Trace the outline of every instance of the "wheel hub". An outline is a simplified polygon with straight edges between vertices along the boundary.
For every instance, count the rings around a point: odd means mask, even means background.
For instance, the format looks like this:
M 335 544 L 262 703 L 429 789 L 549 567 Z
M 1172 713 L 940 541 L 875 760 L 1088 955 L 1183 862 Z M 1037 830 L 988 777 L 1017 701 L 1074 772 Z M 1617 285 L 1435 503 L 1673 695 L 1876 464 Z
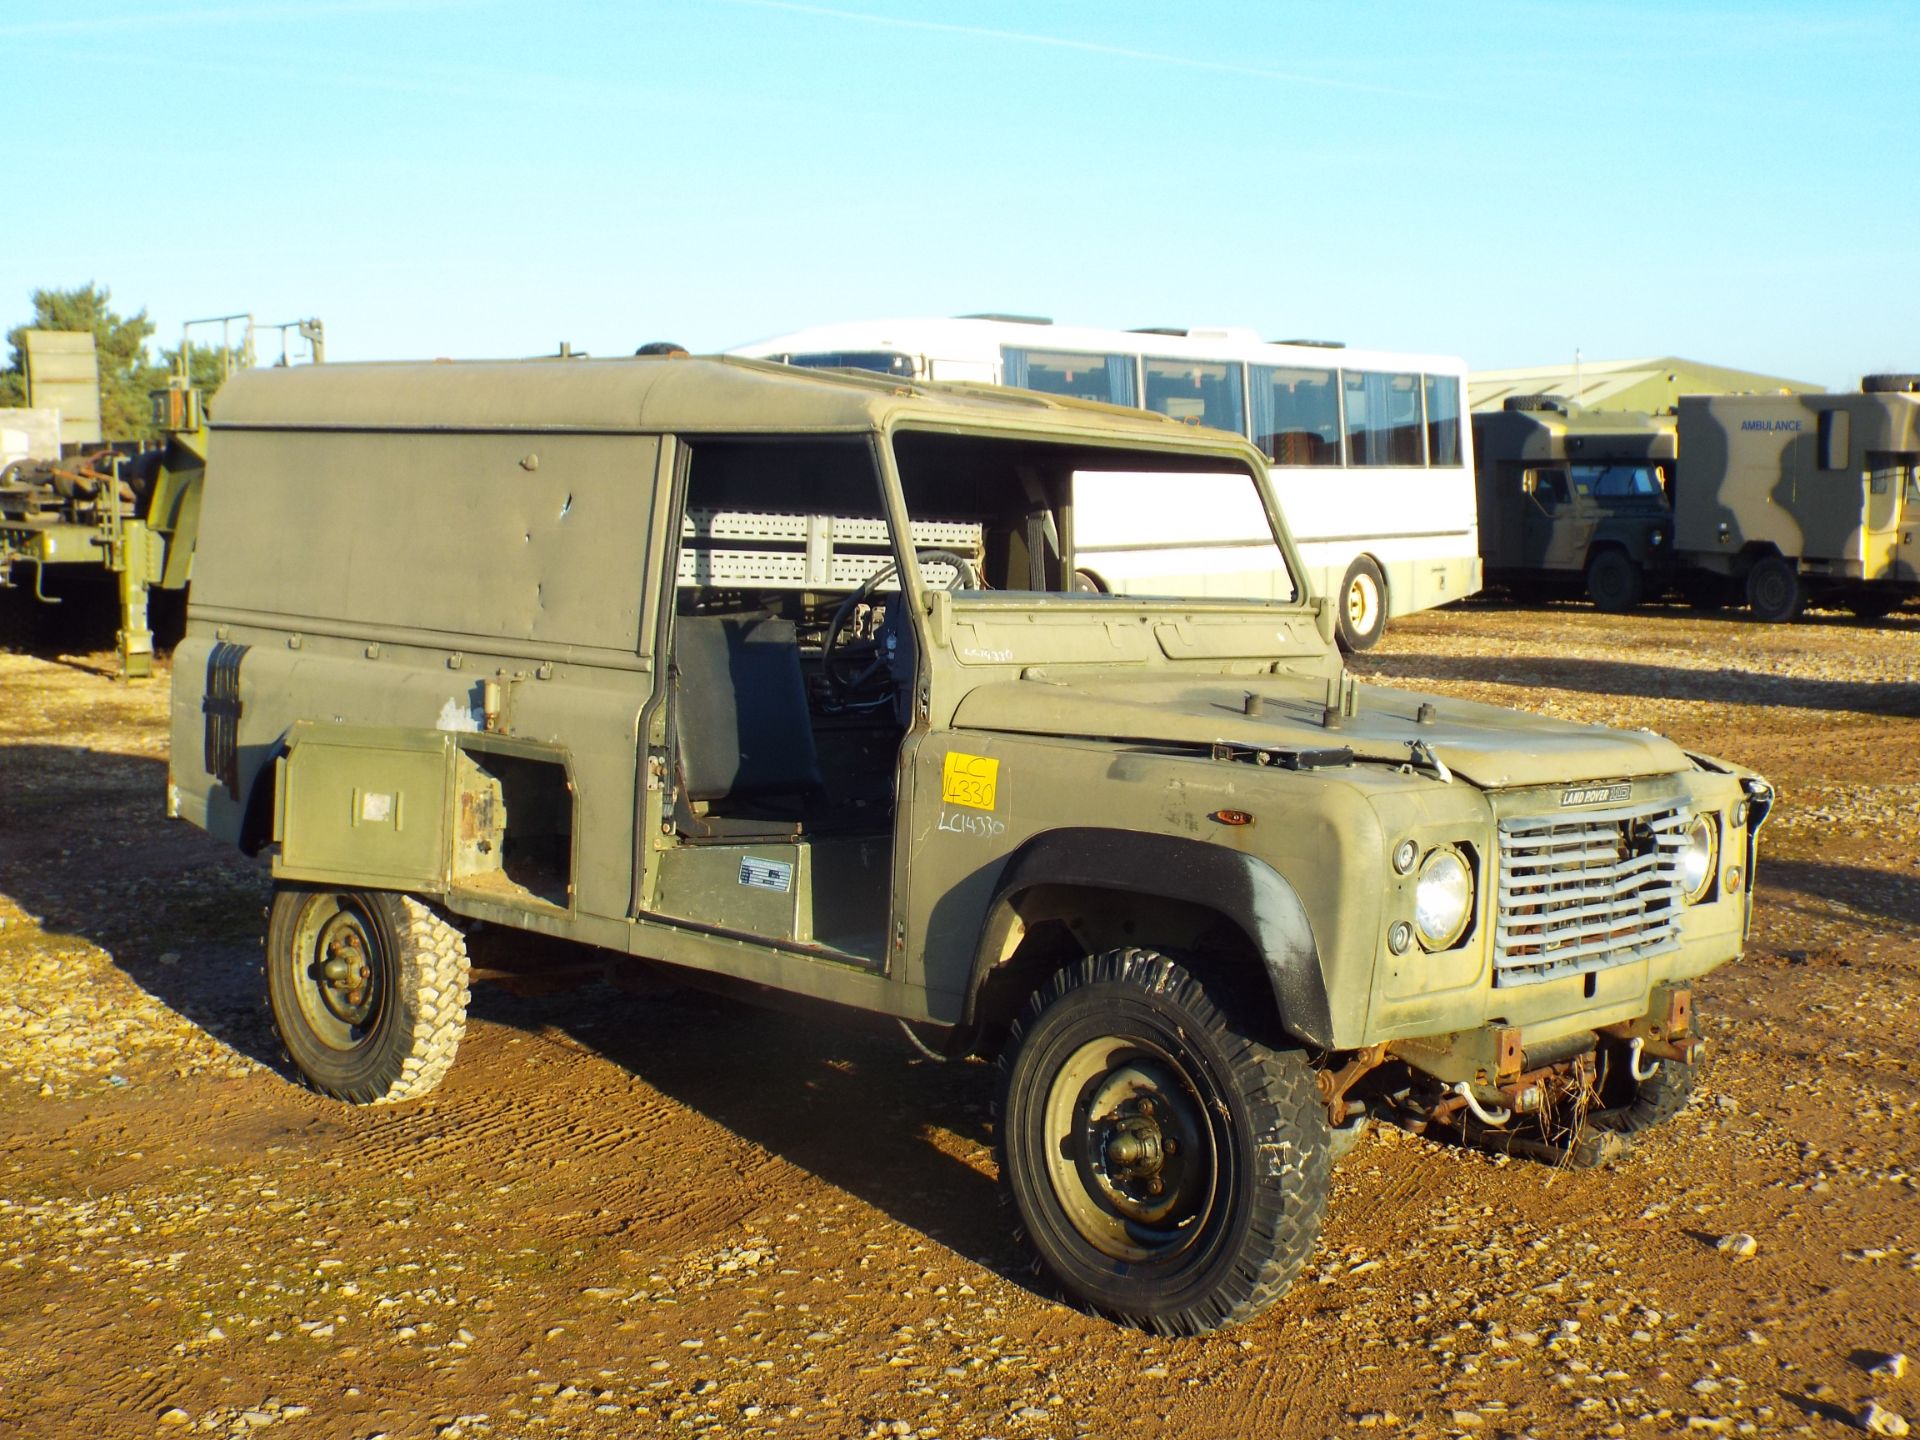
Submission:
M 1347 596 L 1347 613 L 1350 624 L 1358 630 L 1370 629 L 1373 623 L 1378 603 L 1377 592 L 1370 577 L 1361 575 L 1354 577 L 1348 587 Z
M 1165 1142 L 1159 1127 L 1148 1115 L 1137 1115 L 1117 1119 L 1107 1125 L 1102 1152 L 1109 1177 L 1125 1181 L 1155 1181 L 1165 1161 Z
M 339 915 L 323 931 L 318 948 L 321 958 L 317 968 L 318 991 L 321 1002 L 334 1017 L 349 1025 L 364 1025 L 371 1011 L 372 971 L 366 939 L 351 916 Z
M 1073 1225 L 1087 1241 L 1114 1258 L 1138 1261 L 1175 1254 L 1193 1238 L 1214 1205 L 1218 1178 L 1206 1115 L 1190 1079 L 1170 1055 L 1147 1050 L 1116 1036 L 1083 1045 L 1068 1061 L 1054 1083 L 1048 1104 L 1048 1131 L 1055 1191 Z

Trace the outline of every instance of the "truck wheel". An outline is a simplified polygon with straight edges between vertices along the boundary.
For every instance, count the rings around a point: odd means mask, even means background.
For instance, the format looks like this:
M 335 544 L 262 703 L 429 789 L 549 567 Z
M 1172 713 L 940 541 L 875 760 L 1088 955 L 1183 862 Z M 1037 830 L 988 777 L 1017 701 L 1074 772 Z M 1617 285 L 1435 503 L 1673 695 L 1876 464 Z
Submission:
M 1249 1319 L 1278 1297 L 1302 1269 L 1319 1234 L 1328 1191 L 1329 1132 L 1311 1071 L 1299 1053 L 1274 1049 L 1248 1033 L 1187 969 L 1150 949 L 1122 949 L 1087 958 L 1050 978 L 1013 1028 L 1000 1062 L 997 1139 L 1002 1192 L 1037 1274 L 1051 1278 L 1072 1302 L 1114 1320 L 1164 1335 L 1195 1335 Z
M 1644 574 L 1624 551 L 1614 548 L 1600 550 L 1590 561 L 1586 573 L 1586 587 L 1593 604 L 1603 612 L 1618 614 L 1630 611 L 1640 604 L 1645 590 Z
M 1796 619 L 1805 607 L 1805 595 L 1797 570 L 1792 563 L 1777 555 L 1768 555 L 1757 561 L 1749 572 L 1746 581 L 1747 602 L 1754 619 L 1769 623 L 1786 623 Z
M 1338 616 L 1338 636 L 1341 646 L 1349 652 L 1365 651 L 1373 647 L 1381 637 L 1386 623 L 1386 591 L 1383 576 L 1376 563 L 1367 556 L 1359 556 L 1350 566 L 1343 581 Z
M 1920 392 L 1920 374 L 1900 373 L 1889 373 L 1863 376 L 1862 389 L 1863 393 L 1903 393 Z
M 276 1029 L 299 1074 L 314 1090 L 360 1105 L 410 1100 L 430 1092 L 448 1073 L 464 1029 L 468 999 L 468 962 L 462 933 L 422 902 L 393 892 L 316 890 L 283 886 L 276 890 L 269 916 L 266 950 L 267 993 Z
M 1656 1073 L 1645 1081 L 1635 1081 L 1628 1068 L 1628 1049 L 1608 1041 L 1601 1049 L 1598 1106 L 1587 1114 L 1587 1122 L 1602 1129 L 1630 1135 L 1644 1131 L 1671 1119 L 1685 1107 L 1694 1089 L 1699 1067 L 1663 1059 Z

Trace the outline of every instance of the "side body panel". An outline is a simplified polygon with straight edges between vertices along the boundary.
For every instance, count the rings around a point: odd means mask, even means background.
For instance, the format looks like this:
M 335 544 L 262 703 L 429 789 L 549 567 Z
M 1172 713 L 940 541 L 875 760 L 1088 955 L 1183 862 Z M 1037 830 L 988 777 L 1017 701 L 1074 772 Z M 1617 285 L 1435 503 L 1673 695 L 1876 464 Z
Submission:
M 525 738 L 566 753 L 574 769 L 579 871 L 571 879 L 582 912 L 624 919 L 631 911 L 638 716 L 654 691 L 650 636 L 644 624 L 646 544 L 661 497 L 657 439 L 647 436 L 216 431 L 188 635 L 175 654 L 172 809 L 246 849 L 265 844 L 273 811 L 262 791 L 296 721 Z M 225 780 L 205 763 L 223 728 L 234 751 Z M 217 487 L 247 487 L 245 504 L 224 500 Z M 215 699 L 225 667 L 231 702 Z
M 1737 567 L 1738 556 L 1774 549 L 1813 576 L 1856 581 L 1898 580 L 1905 483 L 1920 460 L 1920 397 L 1897 394 L 1842 394 L 1801 396 L 1685 397 L 1680 404 L 1681 469 L 1676 510 L 1676 542 L 1689 557 L 1715 568 Z
M 1176 872 L 1178 850 L 1202 845 L 1252 859 L 1301 901 L 1325 995 L 1325 1014 L 1295 1016 L 1300 1026 L 1326 1032 L 1321 1043 L 1352 1044 L 1363 1030 L 1381 924 L 1377 868 L 1384 841 L 1361 789 L 1327 777 L 1232 765 L 1197 756 L 1132 753 L 1111 744 L 961 731 L 931 733 L 913 747 L 901 788 L 911 796 L 910 823 L 898 872 L 910 877 L 901 935 L 908 982 L 925 985 L 934 1014 L 953 1023 L 966 1017 L 982 935 L 1007 892 L 1008 868 L 1023 847 L 1066 830 L 1084 839 L 1119 831 L 1143 854 L 1163 841 L 1169 875 Z M 1138 867 L 1115 847 L 1091 844 L 1077 875 L 1049 871 L 1049 882 L 1104 890 L 1119 898 L 1140 895 Z M 1254 825 L 1236 828 L 1208 818 L 1212 812 L 1242 807 L 1259 812 Z M 1255 906 L 1256 896 L 1194 893 L 1176 897 L 1214 909 L 1223 898 Z M 1213 873 L 1207 866 L 1187 864 L 1190 876 Z M 1157 937 L 1141 932 L 1132 943 L 1154 945 Z

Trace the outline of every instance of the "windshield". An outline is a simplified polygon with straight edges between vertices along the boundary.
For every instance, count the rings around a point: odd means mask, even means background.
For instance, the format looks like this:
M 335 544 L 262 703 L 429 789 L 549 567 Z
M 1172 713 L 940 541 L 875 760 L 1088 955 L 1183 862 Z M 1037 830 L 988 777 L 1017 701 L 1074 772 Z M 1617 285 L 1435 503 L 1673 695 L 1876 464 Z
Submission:
M 1641 463 L 1611 463 L 1607 464 L 1575 464 L 1569 467 L 1578 493 L 1598 498 L 1659 497 L 1665 492 L 1658 466 Z
M 1000 437 L 903 432 L 894 438 L 895 457 L 916 545 L 959 551 L 973 572 L 962 585 L 995 591 L 1104 593 L 1135 597 L 1294 601 L 1301 595 L 1271 525 L 1256 477 L 1224 458 Z

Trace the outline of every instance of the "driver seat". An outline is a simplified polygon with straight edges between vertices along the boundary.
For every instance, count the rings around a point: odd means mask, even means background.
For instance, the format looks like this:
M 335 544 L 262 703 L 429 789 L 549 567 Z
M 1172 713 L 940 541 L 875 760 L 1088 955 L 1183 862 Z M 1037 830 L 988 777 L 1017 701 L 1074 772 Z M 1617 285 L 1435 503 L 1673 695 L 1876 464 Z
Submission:
M 675 619 L 670 685 L 670 744 L 676 761 L 675 824 L 688 839 L 797 839 L 806 807 L 824 793 L 795 626 L 791 621 L 772 616 L 680 616 Z M 716 805 L 730 813 L 711 814 Z

